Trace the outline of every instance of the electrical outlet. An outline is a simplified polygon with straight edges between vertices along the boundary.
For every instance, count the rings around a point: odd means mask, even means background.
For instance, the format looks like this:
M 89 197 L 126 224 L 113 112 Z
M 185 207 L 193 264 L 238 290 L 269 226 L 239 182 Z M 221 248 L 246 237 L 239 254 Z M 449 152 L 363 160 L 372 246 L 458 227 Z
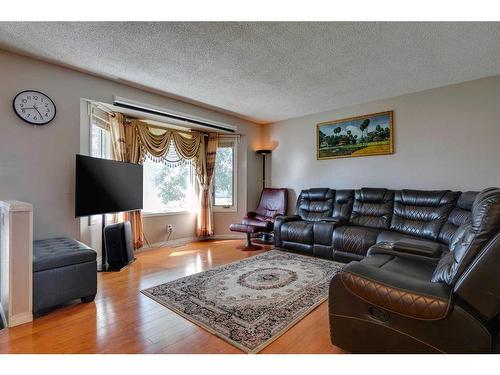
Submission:
M 174 229 L 173 225 L 172 224 L 168 224 L 167 227 L 167 231 L 168 233 L 172 233 Z

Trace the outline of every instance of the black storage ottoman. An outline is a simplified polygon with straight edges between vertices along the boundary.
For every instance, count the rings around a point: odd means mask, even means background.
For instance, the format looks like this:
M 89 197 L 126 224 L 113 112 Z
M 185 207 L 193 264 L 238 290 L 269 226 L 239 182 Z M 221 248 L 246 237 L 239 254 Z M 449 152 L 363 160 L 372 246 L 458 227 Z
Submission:
M 97 290 L 97 271 L 96 252 L 87 246 L 73 239 L 62 237 L 33 241 L 33 310 L 35 314 L 75 299 L 80 299 L 84 302 L 90 302 L 94 300 Z

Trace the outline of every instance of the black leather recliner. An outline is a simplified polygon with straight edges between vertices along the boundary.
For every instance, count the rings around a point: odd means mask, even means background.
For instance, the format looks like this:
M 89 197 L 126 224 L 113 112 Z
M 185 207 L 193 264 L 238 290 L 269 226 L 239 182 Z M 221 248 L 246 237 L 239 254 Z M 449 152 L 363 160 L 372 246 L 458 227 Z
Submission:
M 391 223 L 394 193 L 393 191 L 381 188 L 363 188 L 358 190 L 354 191 L 354 201 L 349 222 L 339 226 L 333 231 L 332 240 L 332 256 L 338 260 L 343 260 L 362 259 L 366 254 L 369 247 L 377 242 L 378 235 L 384 230 L 388 230 Z
M 295 215 L 277 217 L 274 224 L 275 242 L 275 246 L 304 253 L 327 257 L 331 257 L 331 234 L 335 226 L 347 223 L 350 217 L 353 200 L 353 190 L 336 190 L 325 188 L 312 188 L 301 192 L 298 198 L 295 213 Z
M 431 241 L 424 242 L 411 238 L 393 242 L 380 242 L 371 247 L 363 260 L 350 263 L 333 278 L 330 286 L 329 307 L 331 339 L 334 344 L 346 350 L 357 353 L 394 353 L 409 352 L 484 353 L 498 350 L 494 343 L 498 338 L 500 300 L 500 189 L 492 188 L 479 193 L 463 193 L 455 206 L 453 193 L 443 195 L 438 210 L 421 209 L 419 214 L 412 213 L 417 201 L 404 193 L 396 194 L 394 211 L 399 217 L 391 220 L 391 227 L 411 236 L 417 234 Z M 426 218 L 417 231 L 413 221 Z M 430 217 L 440 220 L 440 225 L 434 224 Z
M 275 246 L 282 247 L 307 253 L 311 253 L 313 248 L 313 223 L 327 218 L 332 217 L 335 191 L 327 188 L 313 188 L 315 189 L 304 190 L 300 193 L 296 206 L 295 215 L 289 216 L 278 216 L 275 221 L 274 226 Z

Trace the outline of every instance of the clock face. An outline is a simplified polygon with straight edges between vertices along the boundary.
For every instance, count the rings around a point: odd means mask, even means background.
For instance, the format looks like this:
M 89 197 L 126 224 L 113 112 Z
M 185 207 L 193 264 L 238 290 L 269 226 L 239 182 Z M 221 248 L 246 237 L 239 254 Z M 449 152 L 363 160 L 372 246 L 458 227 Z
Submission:
M 13 108 L 18 117 L 27 122 L 34 125 L 43 125 L 48 123 L 56 116 L 56 108 L 54 102 L 46 95 L 40 92 L 32 90 L 28 90 L 18 93 L 13 101 Z

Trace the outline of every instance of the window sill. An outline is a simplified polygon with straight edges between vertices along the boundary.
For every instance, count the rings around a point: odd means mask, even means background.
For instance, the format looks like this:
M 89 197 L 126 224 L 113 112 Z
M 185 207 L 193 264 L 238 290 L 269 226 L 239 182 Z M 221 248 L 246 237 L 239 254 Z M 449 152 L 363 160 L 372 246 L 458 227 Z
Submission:
M 220 207 L 213 207 L 213 210 L 211 210 L 215 213 L 230 212 L 237 212 L 237 208 L 235 207 L 224 208 L 219 206 Z
M 143 217 L 158 217 L 165 216 L 184 215 L 189 215 L 194 214 L 194 212 L 188 211 L 178 211 L 176 212 L 144 212 L 142 213 Z

